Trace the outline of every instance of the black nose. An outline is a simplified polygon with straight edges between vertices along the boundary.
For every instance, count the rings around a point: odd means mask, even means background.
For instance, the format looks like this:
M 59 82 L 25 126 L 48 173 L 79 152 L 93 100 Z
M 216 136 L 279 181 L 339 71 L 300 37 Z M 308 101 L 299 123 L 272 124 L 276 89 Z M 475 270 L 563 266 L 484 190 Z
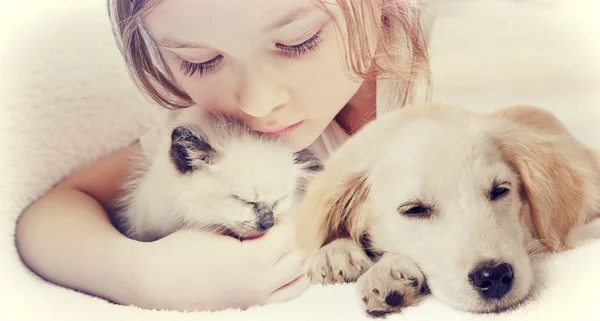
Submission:
M 257 227 L 261 230 L 266 230 L 270 228 L 274 225 L 274 216 L 272 211 L 262 211 L 257 214 Z
M 471 272 L 468 276 L 471 282 L 484 298 L 489 299 L 499 299 L 506 295 L 511 290 L 514 278 L 512 266 L 506 263 L 499 263 L 488 262 L 482 264 Z

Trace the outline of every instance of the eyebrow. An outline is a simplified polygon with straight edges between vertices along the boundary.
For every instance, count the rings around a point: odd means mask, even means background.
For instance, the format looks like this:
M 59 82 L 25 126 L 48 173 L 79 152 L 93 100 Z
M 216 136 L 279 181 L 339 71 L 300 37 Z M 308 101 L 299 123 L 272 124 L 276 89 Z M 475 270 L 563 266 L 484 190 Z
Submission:
M 264 31 L 268 31 L 281 28 L 317 10 L 317 8 L 313 6 L 308 7 L 303 7 L 291 12 L 272 23 L 262 30 Z
M 203 48 L 206 47 L 202 45 L 197 43 L 184 41 L 173 38 L 167 37 L 163 37 L 156 41 L 156 45 L 162 47 L 176 49 L 198 48 Z
M 263 32 L 281 28 L 292 23 L 317 10 L 317 8 L 313 6 L 309 7 L 303 7 L 287 14 L 269 25 L 263 29 Z M 156 40 L 156 45 L 162 47 L 174 49 L 190 49 L 205 48 L 206 46 L 198 43 L 185 41 L 169 37 L 164 37 Z

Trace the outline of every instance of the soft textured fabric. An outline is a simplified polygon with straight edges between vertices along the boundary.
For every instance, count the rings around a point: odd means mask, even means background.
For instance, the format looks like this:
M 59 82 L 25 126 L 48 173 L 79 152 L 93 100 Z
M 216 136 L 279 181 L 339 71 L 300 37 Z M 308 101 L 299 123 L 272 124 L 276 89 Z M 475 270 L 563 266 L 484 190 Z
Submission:
M 62 321 L 125 320 L 369 320 L 362 311 L 353 284 L 325 287 L 313 286 L 300 297 L 287 303 L 253 308 L 246 311 L 231 310 L 212 313 L 183 313 L 168 311 L 149 311 L 114 304 L 45 282 L 26 268 L 19 259 L 14 242 L 15 222 L 24 208 L 68 174 L 110 152 L 129 144 L 156 124 L 159 107 L 140 95 L 128 77 L 112 37 L 103 1 L 54 0 L 4 1 L 0 10 L 0 195 L 0 320 L 58 320 Z M 444 2 L 438 11 L 431 40 L 431 55 L 435 89 L 433 98 L 458 103 L 477 110 L 489 110 L 508 104 L 533 102 L 554 111 L 580 139 L 593 148 L 600 149 L 600 117 L 598 89 L 600 70 L 597 27 L 593 13 L 599 12 L 597 4 L 583 0 L 562 1 L 558 0 L 464 0 Z M 590 240 L 575 250 L 552 256 L 543 262 L 539 276 L 543 285 L 538 296 L 522 308 L 501 315 L 474 315 L 453 310 L 433 297 L 388 319 L 405 321 L 418 320 L 599 320 L 597 290 L 600 286 L 600 240 Z M 600 227 L 598 223 L 587 226 L 580 235 L 599 235 Z

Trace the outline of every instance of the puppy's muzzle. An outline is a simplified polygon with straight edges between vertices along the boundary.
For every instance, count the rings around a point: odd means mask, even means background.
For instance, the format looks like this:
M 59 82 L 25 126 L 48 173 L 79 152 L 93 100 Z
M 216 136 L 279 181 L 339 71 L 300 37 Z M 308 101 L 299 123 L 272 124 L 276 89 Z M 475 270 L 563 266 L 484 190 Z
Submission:
M 506 295 L 512 288 L 514 277 L 513 269 L 511 265 L 507 263 L 488 262 L 484 262 L 468 274 L 471 283 L 484 299 L 500 299 Z

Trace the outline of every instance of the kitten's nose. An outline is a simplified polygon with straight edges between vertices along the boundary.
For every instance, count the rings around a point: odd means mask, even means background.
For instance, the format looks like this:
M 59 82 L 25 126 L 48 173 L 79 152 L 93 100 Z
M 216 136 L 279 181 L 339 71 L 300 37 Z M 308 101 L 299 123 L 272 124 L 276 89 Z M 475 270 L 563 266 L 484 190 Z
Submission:
M 273 212 L 269 210 L 258 214 L 258 228 L 262 230 L 266 230 L 270 228 L 274 225 L 274 217 Z
M 257 228 L 261 230 L 266 230 L 270 228 L 274 225 L 274 216 L 273 212 L 271 208 L 262 203 L 258 203 L 256 204 L 255 205 L 255 211 L 257 218 Z

